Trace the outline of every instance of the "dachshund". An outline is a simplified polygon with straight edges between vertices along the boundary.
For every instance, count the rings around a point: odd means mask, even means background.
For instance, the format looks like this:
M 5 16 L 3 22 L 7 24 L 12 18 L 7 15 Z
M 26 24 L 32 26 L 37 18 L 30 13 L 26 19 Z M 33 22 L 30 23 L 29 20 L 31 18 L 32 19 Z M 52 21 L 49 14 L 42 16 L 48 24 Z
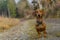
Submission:
M 43 17 L 44 13 L 43 10 L 37 10 L 36 13 L 36 30 L 38 34 L 39 37 L 41 37 L 41 32 L 43 32 L 45 38 L 47 36 L 46 27 L 46 25 L 43 21 Z

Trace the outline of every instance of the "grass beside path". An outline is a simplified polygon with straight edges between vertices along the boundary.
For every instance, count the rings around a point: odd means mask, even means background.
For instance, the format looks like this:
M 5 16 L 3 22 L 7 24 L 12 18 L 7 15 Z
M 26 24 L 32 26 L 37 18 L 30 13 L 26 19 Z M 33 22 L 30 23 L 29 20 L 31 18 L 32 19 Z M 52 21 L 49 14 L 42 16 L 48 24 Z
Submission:
M 0 17 L 0 32 L 4 32 L 3 31 L 8 29 L 18 24 L 19 23 L 19 19 L 13 18 L 12 18 Z

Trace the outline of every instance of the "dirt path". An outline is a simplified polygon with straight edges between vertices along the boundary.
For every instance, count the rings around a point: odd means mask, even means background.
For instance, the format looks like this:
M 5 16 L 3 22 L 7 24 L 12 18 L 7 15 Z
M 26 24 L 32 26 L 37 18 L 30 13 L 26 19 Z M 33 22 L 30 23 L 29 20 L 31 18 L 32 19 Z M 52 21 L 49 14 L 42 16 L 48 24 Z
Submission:
M 47 38 L 43 38 L 43 37 L 42 38 L 39 38 L 37 37 L 37 32 L 36 32 L 34 24 L 35 24 L 35 20 L 27 20 L 27 21 L 22 21 L 22 22 L 20 22 L 21 23 L 16 26 L 12 28 L 11 29 L 3 33 L 0 33 L 0 40 L 60 40 L 60 37 L 58 37 L 56 36 L 56 33 L 59 33 L 60 32 L 60 23 L 57 22 L 53 22 L 54 20 L 50 20 L 50 21 L 49 20 L 46 20 L 46 23 L 47 23 L 47 32 L 48 32 L 48 37 Z M 56 21 L 56 20 L 55 20 Z M 59 21 L 59 20 L 58 21 Z

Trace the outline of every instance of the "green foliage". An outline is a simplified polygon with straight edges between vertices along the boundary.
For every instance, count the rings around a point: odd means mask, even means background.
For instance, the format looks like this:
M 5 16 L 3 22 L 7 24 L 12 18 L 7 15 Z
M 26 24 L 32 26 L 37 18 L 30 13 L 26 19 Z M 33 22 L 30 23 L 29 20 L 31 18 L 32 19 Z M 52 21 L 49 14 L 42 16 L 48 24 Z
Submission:
M 8 2 L 8 6 L 10 13 L 11 17 L 16 17 L 16 9 L 15 2 L 13 0 L 9 0 Z
M 29 9 L 29 4 L 27 0 L 26 3 L 25 9 Z
M 16 10 L 15 1 L 13 0 L 0 0 L 0 9 L 1 13 L 5 11 L 6 11 L 6 15 L 7 14 L 7 10 L 9 14 L 10 13 L 11 18 L 12 17 L 16 17 Z M 8 10 L 8 9 L 9 9 L 10 10 Z
M 0 2 L 0 10 L 2 11 L 6 11 L 7 7 L 7 0 L 6 1 L 2 0 Z

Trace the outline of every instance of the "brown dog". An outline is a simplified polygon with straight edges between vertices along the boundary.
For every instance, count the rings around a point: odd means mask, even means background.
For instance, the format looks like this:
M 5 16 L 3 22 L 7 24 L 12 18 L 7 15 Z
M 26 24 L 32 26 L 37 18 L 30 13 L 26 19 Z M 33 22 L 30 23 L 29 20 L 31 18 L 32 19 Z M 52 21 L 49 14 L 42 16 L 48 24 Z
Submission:
M 41 32 L 43 32 L 45 38 L 47 33 L 46 30 L 46 25 L 43 21 L 43 11 L 41 11 L 37 10 L 36 13 L 36 17 L 37 21 L 36 19 L 37 24 L 36 25 L 36 29 L 38 33 L 39 37 L 41 37 Z

